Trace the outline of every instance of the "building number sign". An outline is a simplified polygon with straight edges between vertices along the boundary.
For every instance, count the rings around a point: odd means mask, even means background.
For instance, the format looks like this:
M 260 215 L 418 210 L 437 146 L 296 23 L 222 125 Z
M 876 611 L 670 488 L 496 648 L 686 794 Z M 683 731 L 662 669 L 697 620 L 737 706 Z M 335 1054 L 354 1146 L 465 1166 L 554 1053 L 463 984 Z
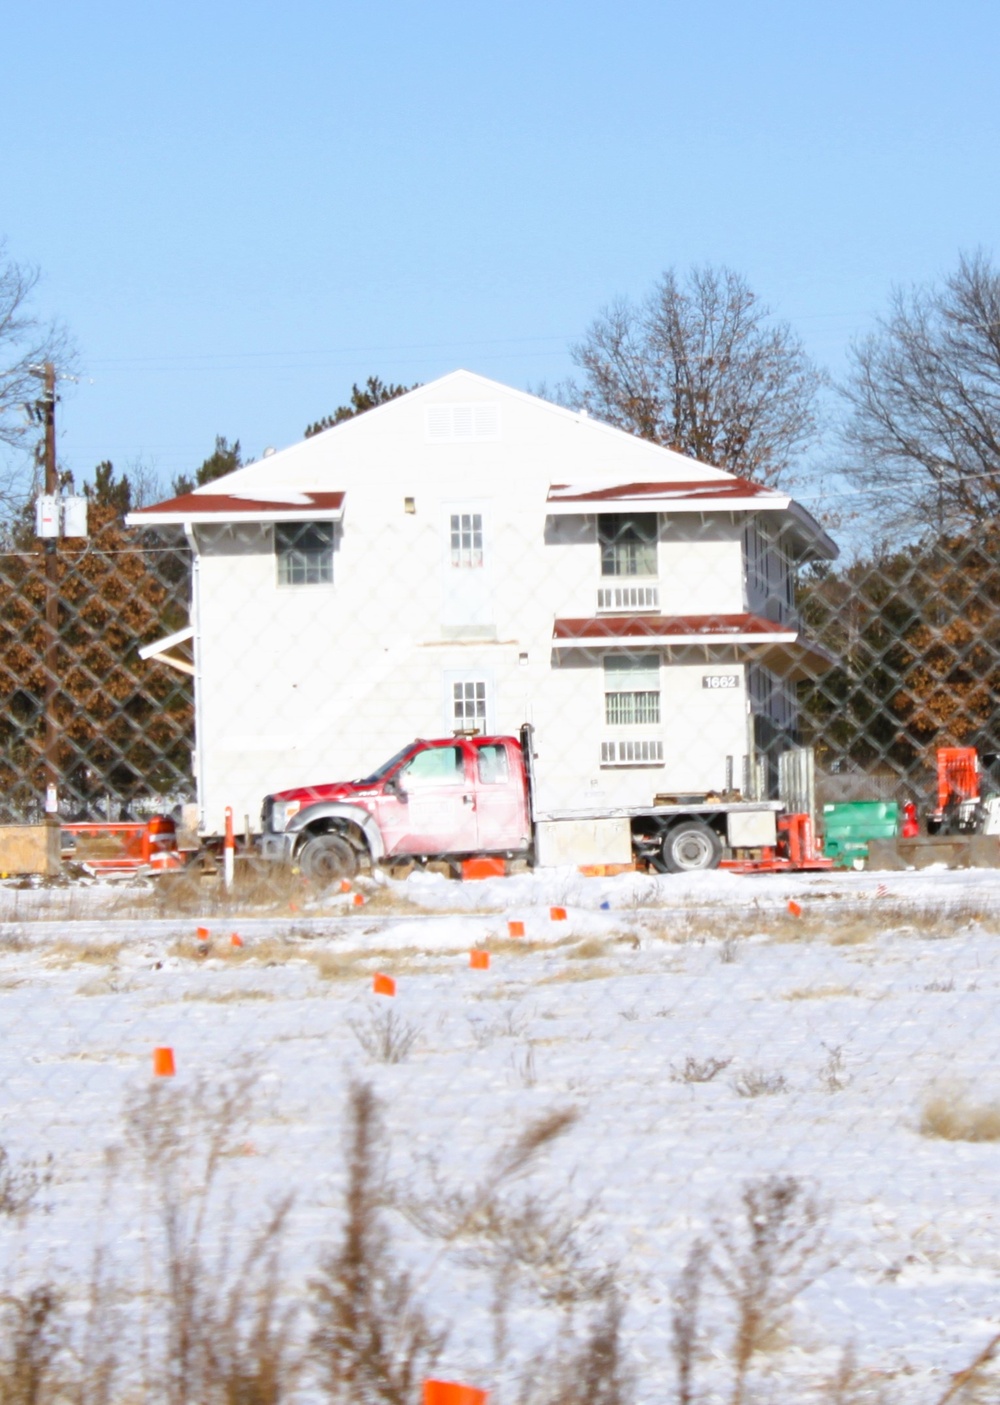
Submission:
M 702 688 L 713 690 L 734 689 L 739 688 L 739 675 L 735 673 L 727 673 L 723 674 L 707 674 L 702 677 Z

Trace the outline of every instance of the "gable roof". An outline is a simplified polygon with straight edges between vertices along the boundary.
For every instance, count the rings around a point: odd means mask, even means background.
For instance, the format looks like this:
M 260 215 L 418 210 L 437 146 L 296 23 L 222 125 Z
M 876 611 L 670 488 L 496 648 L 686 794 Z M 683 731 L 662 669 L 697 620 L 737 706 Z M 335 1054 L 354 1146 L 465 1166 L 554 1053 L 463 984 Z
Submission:
M 648 511 L 769 511 L 787 514 L 792 539 L 800 555 L 833 559 L 838 549 L 815 520 L 786 494 L 758 485 L 589 417 L 469 371 L 457 370 L 223 476 L 189 493 L 129 514 L 127 523 L 138 526 L 242 520 L 294 521 L 314 517 L 337 519 L 366 445 L 384 440 L 398 457 L 404 437 L 414 444 L 414 409 L 425 409 L 416 441 L 422 447 L 429 441 L 432 412 L 450 406 L 472 411 L 506 403 L 537 415 L 541 437 L 546 422 L 555 432 L 559 453 L 580 459 L 580 470 L 590 482 L 548 484 L 547 513 L 568 513 L 599 510 L 599 504 L 644 505 Z M 302 504 L 285 501 L 289 492 L 309 500 Z M 466 441 L 460 435 L 447 442 L 454 446 Z M 493 436 L 502 454 L 502 435 Z M 464 416 L 474 425 L 476 415 Z

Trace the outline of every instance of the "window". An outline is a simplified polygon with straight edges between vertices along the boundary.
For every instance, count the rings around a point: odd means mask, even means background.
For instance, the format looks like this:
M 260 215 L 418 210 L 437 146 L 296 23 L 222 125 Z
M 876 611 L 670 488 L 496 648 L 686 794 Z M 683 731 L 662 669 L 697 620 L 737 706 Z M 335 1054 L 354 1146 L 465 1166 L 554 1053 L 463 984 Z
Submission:
M 452 686 L 453 709 L 452 719 L 454 730 L 486 732 L 487 706 L 487 686 L 485 680 L 465 680 L 454 682 Z
M 462 569 L 483 567 L 483 519 L 481 513 L 455 513 L 450 515 L 450 558 L 452 567 Z
M 460 747 L 436 747 L 420 752 L 402 769 L 401 776 L 405 788 L 416 786 L 458 784 L 464 783 L 464 764 Z
M 598 535 L 601 551 L 601 573 L 603 577 L 652 576 L 657 575 L 657 514 L 603 514 L 598 519 Z
M 278 570 L 278 584 L 285 585 L 331 584 L 333 580 L 333 522 L 303 522 L 299 523 L 277 523 L 274 528 L 274 545 Z
M 609 726 L 655 725 L 660 723 L 660 682 L 658 657 L 649 658 L 612 656 L 604 659 L 605 723 Z
M 478 747 L 478 778 L 481 784 L 503 784 L 509 780 L 509 763 L 506 747 L 502 744 L 492 743 Z

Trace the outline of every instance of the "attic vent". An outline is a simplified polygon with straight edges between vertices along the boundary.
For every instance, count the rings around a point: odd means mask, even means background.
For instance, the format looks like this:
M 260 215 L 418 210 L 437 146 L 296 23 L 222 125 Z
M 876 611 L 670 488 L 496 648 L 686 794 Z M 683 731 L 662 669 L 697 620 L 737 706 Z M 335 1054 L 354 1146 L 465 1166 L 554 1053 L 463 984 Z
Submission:
M 481 402 L 466 404 L 441 404 L 428 407 L 426 411 L 426 435 L 429 443 L 456 443 L 480 441 L 497 441 L 500 436 L 500 407 L 498 403 Z
M 604 741 L 601 746 L 601 766 L 658 765 L 663 763 L 663 744 L 661 740 Z

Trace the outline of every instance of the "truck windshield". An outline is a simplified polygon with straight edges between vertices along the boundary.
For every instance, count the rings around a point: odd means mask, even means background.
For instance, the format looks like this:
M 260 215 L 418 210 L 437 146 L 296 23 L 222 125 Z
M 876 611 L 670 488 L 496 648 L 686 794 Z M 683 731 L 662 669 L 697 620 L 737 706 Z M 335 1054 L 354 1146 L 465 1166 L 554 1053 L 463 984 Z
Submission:
M 369 775 L 353 783 L 360 785 L 372 785 L 378 783 L 406 757 L 412 750 L 414 743 L 411 742 L 404 747 Z

